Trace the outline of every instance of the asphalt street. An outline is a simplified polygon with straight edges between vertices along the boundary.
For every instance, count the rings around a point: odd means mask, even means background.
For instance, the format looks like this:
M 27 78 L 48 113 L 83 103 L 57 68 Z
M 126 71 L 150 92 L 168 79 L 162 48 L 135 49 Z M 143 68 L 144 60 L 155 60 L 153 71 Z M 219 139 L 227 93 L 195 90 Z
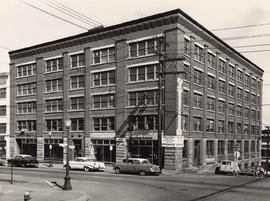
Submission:
M 233 176 L 206 174 L 183 174 L 171 175 L 147 176 L 116 174 L 109 172 L 94 172 L 72 171 L 70 173 L 73 190 L 87 192 L 90 196 L 90 200 L 111 201 L 136 201 L 140 200 L 155 201 L 182 201 L 213 200 L 222 201 L 234 200 L 245 201 L 270 201 L 270 177 L 269 179 L 247 176 Z M 63 185 L 65 173 L 65 169 L 27 168 L 14 168 L 14 179 L 15 183 L 25 178 L 23 177 L 32 177 L 31 181 L 45 180 L 51 182 L 56 182 L 60 185 Z M 0 175 L 10 175 L 10 168 L 6 167 L 0 167 Z

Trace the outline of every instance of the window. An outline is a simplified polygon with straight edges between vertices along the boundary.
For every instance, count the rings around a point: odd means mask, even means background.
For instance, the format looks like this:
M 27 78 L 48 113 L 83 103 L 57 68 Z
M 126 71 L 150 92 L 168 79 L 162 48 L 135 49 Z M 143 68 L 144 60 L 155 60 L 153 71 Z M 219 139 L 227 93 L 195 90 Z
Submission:
M 256 129 L 255 125 L 251 125 L 251 135 L 255 135 L 256 134 L 256 130 L 255 127 Z
M 226 62 L 220 59 L 219 62 L 219 72 L 224 73 L 222 74 L 226 74 L 226 70 L 225 72 L 226 66 Z
M 207 119 L 206 126 L 206 132 L 215 132 L 215 128 L 214 119 Z
M 76 119 L 71 119 L 71 131 L 84 131 L 84 119 L 80 118 Z
M 242 117 L 242 106 L 238 105 L 237 104 L 236 110 L 237 114 L 235 114 L 239 117 Z
M 114 94 L 110 94 L 106 95 L 97 95 L 93 96 L 93 108 L 97 109 L 106 108 L 114 108 L 115 106 L 115 98 Z
M 46 60 L 45 71 L 46 72 L 52 72 L 60 70 L 64 69 L 63 68 L 63 60 L 62 58 L 58 58 L 56 59 Z
M 228 74 L 230 77 L 234 78 L 235 76 L 235 67 L 231 65 L 229 65 Z
M 154 80 L 158 79 L 159 68 L 159 64 L 150 64 L 152 65 L 148 65 L 142 66 L 129 68 L 129 82 L 134 82 L 145 81 Z
M 108 85 L 115 84 L 115 71 L 109 71 L 105 72 L 95 73 L 93 75 L 93 86 L 104 86 Z
M 46 120 L 46 130 L 49 131 L 62 131 L 63 129 L 63 120 L 61 119 L 55 119 L 51 120 Z
M 228 140 L 228 154 L 233 154 L 234 152 L 234 141 L 230 140 L 229 142 Z
M 214 111 L 215 111 L 215 98 L 209 97 L 207 97 L 207 110 Z
M 250 100 L 250 93 L 247 91 L 245 91 L 244 94 L 244 100 L 247 102 L 251 101 Z
M 234 115 L 234 104 L 233 103 L 229 103 L 228 106 L 228 114 L 230 115 Z
M 245 85 L 248 86 L 250 85 L 250 76 L 246 74 L 245 75 Z
M 158 91 L 156 90 L 148 90 L 150 91 L 146 91 L 130 92 L 129 95 L 129 106 L 137 106 L 146 104 L 147 105 L 157 105 L 158 101 Z
M 0 98 L 6 98 L 6 88 L 0 88 Z
M 85 65 L 84 57 L 84 53 L 79 53 L 81 54 L 71 55 L 70 58 L 70 66 L 71 68 L 82 67 Z
M 187 115 L 182 115 L 182 128 L 184 131 L 188 131 L 189 129 L 189 119 Z
M 256 104 L 256 95 L 255 94 L 251 94 L 250 98 L 250 102 L 254 104 Z
M 221 100 L 219 100 L 218 103 L 218 112 L 221 113 L 225 113 L 225 101 Z
M 0 116 L 6 116 L 6 105 L 2 105 L 1 107 L 0 105 Z
M 257 81 L 257 88 L 259 94 L 261 91 L 261 82 L 259 81 Z
M 183 95 L 182 96 L 183 100 L 181 101 L 183 101 L 183 105 L 188 106 L 190 105 L 189 96 L 189 91 L 185 90 L 183 90 Z
M 224 141 L 219 140 L 218 143 L 218 155 L 224 155 L 225 145 Z
M 24 130 L 29 131 L 36 131 L 36 121 L 34 120 L 28 120 L 24 121 L 17 121 L 17 131 L 20 131 L 24 129 Z
M 51 100 L 46 100 L 46 112 L 52 112 L 63 111 L 63 103 L 62 99 L 53 99 Z
M 232 97 L 234 97 L 235 92 L 235 88 L 234 85 L 230 85 L 229 83 L 228 88 L 228 95 Z
M 193 131 L 202 131 L 202 118 L 200 117 L 193 117 Z
M 36 92 L 36 83 L 27 83 L 25 84 L 17 85 L 17 94 L 18 96 L 22 95 L 26 95 L 35 94 Z
M 223 120 L 218 120 L 218 133 L 225 133 L 225 121 Z
M 237 99 L 242 100 L 243 94 L 243 90 L 241 88 L 237 88 Z
M 242 125 L 242 123 L 237 123 L 237 129 L 236 127 L 237 134 L 242 134 L 242 128 L 243 130 Z
M 0 133 L 6 133 L 6 123 L 0 123 Z
M 219 80 L 218 81 L 218 91 L 223 94 L 225 94 L 225 88 L 226 86 L 225 81 Z
M 36 64 L 34 63 L 25 65 L 21 66 L 18 66 L 17 69 L 17 77 L 24 77 L 34 75 L 36 75 Z
M 213 156 L 214 154 L 214 141 L 209 141 L 209 139 L 206 143 L 206 155 L 209 156 Z
M 243 82 L 243 72 L 241 70 L 237 70 L 237 80 L 241 82 Z
M 190 65 L 189 65 L 185 63 L 184 64 L 183 69 L 184 73 L 182 75 L 183 79 L 189 81 L 190 79 L 190 72 L 189 74 L 190 69 Z
M 245 118 L 249 118 L 250 112 L 249 113 L 249 108 L 244 108 L 244 116 Z
M 84 109 L 85 105 L 84 107 L 85 103 L 84 102 L 84 97 L 73 97 L 75 98 L 70 98 L 70 105 L 71 103 L 70 108 L 71 110 L 75 110 Z
M 244 124 L 244 134 L 249 134 L 249 125 L 248 124 Z
M 195 45 L 194 59 L 200 62 L 203 62 L 203 48 L 202 48 L 197 45 Z
M 21 114 L 34 113 L 36 112 L 36 101 L 31 101 L 33 102 L 29 102 L 17 103 L 17 114 Z
M 208 75 L 207 78 L 207 87 L 210 89 L 215 90 L 215 87 L 216 83 L 215 85 L 216 80 L 215 77 Z
M 194 84 L 202 85 L 202 82 L 203 72 L 200 71 L 196 69 L 194 71 Z
M 142 115 L 130 122 L 129 127 L 131 131 L 146 130 L 157 130 L 158 128 L 158 116 L 156 115 Z
M 249 142 L 248 141 L 244 141 L 244 151 L 246 154 L 249 150 Z
M 46 92 L 56 92 L 61 91 L 63 90 L 63 86 L 62 79 L 56 79 L 52 80 L 46 80 Z
M 114 117 L 94 117 L 93 120 L 93 125 L 94 131 L 110 131 L 115 130 L 114 125 Z
M 203 108 L 203 96 L 200 94 L 194 93 L 193 107 L 198 108 Z
M 213 54 L 209 53 L 208 54 L 208 60 L 207 65 L 210 67 L 214 68 L 215 60 L 215 56 Z
M 257 111 L 257 120 L 260 120 L 260 111 Z
M 73 76 L 69 79 L 71 79 L 71 89 L 73 89 L 84 88 L 85 84 L 84 77 L 84 75 L 79 75 L 81 76 Z
M 137 57 L 150 55 L 154 54 L 154 51 L 158 49 L 157 44 L 154 40 L 155 39 L 148 39 L 150 40 L 146 40 L 132 43 L 129 44 L 129 57 Z
M 189 40 L 185 38 L 184 39 L 184 54 L 190 56 L 191 56 L 191 45 L 190 40 Z
M 261 99 L 259 95 L 257 98 L 257 104 L 260 105 L 261 103 Z
M 251 80 L 251 87 L 255 89 L 256 89 L 256 80 L 257 79 L 253 78 Z
M 234 133 L 234 122 L 228 122 L 228 132 L 230 133 Z
M 251 110 L 251 119 L 255 120 L 256 118 L 256 111 L 255 110 Z
M 255 152 L 255 141 L 251 141 L 251 152 Z
M 111 62 L 115 61 L 115 47 L 110 47 L 112 48 L 107 48 L 99 50 L 94 50 L 93 53 L 93 60 L 94 58 L 93 62 L 94 64 L 105 63 Z

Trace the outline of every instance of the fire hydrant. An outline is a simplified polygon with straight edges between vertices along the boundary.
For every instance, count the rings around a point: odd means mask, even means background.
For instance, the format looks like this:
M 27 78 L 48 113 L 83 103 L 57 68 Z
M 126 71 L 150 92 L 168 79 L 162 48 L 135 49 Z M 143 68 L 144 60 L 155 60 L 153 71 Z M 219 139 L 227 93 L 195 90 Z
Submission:
M 24 195 L 24 201 L 29 201 L 31 199 L 30 194 L 29 192 L 25 192 Z

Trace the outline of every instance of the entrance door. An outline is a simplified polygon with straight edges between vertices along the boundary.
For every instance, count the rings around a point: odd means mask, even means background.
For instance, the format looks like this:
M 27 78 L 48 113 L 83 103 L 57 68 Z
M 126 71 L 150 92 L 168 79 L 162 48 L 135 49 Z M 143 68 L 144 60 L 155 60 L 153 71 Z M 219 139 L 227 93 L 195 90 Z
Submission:
M 200 164 L 200 141 L 194 141 L 194 153 L 193 162 L 193 166 L 199 166 Z

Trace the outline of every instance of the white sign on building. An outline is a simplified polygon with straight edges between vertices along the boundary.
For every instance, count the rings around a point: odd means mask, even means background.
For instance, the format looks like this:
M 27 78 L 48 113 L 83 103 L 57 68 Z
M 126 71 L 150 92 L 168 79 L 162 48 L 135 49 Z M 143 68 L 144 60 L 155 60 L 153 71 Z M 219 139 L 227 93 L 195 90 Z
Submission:
M 184 147 L 184 136 L 183 136 L 177 135 L 179 136 L 162 136 L 162 147 Z

